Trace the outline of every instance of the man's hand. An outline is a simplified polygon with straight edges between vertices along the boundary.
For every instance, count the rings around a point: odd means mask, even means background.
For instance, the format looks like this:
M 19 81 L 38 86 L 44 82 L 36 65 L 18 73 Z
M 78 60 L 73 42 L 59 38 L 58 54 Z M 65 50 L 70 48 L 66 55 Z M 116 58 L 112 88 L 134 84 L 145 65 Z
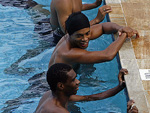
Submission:
M 133 100 L 129 100 L 127 104 L 127 113 L 138 113 L 138 109 L 137 108 L 134 104 L 135 102 Z
M 128 70 L 126 69 L 121 69 L 118 75 L 119 85 L 120 86 L 123 88 L 125 88 L 125 84 L 124 75 L 128 74 Z
M 103 6 L 98 9 L 98 15 L 97 13 L 96 20 L 98 24 L 100 22 L 103 21 L 103 19 L 104 19 L 106 14 L 112 12 L 112 10 L 110 6 L 106 5 Z
M 96 4 L 97 7 L 101 5 L 102 1 L 103 0 L 96 0 L 95 4 Z
M 119 36 L 123 34 L 121 33 L 126 33 L 128 38 L 130 38 L 135 35 L 136 35 L 136 38 L 139 38 L 139 32 L 138 34 L 137 30 L 135 30 L 129 27 L 123 27 L 118 30 Z

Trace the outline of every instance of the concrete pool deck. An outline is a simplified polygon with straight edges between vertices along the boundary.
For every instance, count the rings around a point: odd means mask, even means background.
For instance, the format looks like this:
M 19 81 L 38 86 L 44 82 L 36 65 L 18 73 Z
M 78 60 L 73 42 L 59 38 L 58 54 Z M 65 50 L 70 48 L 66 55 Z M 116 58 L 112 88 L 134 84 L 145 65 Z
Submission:
M 123 26 L 128 26 L 133 28 L 139 31 L 140 37 L 139 39 L 127 39 L 123 46 L 119 52 L 120 61 L 123 68 L 127 68 L 129 72 L 129 74 L 125 77 L 129 98 L 134 100 L 136 105 L 139 109 L 139 113 L 150 113 L 150 20 L 149 22 L 150 14 L 150 10 L 149 8 L 150 4 L 150 0 L 105 0 L 106 4 L 111 6 L 112 8 L 112 13 L 109 14 L 110 20 L 111 21 Z

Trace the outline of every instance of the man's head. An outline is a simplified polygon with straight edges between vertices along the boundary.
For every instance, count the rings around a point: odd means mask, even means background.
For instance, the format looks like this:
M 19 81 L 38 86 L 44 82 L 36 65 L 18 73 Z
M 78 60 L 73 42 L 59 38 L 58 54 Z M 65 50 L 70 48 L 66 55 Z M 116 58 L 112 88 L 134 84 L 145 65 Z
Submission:
M 58 91 L 63 91 L 66 95 L 70 96 L 71 95 L 76 94 L 79 86 L 80 81 L 76 79 L 76 74 L 70 65 L 69 65 L 62 63 L 57 63 L 53 65 L 48 69 L 47 76 L 47 81 L 52 91 L 54 92 L 60 90 Z
M 88 19 L 84 14 L 80 12 L 75 12 L 77 13 L 72 13 L 68 18 L 68 20 L 67 18 L 65 25 L 66 23 L 66 29 L 69 35 L 71 35 L 75 32 L 81 29 L 88 28 L 90 27 L 90 24 Z
M 70 35 L 70 39 L 73 46 L 84 49 L 88 47 L 88 45 L 89 39 L 91 35 L 90 34 L 90 24 L 88 19 L 83 13 L 79 12 L 75 13 L 74 13 L 70 15 L 66 21 L 66 29 L 69 35 Z

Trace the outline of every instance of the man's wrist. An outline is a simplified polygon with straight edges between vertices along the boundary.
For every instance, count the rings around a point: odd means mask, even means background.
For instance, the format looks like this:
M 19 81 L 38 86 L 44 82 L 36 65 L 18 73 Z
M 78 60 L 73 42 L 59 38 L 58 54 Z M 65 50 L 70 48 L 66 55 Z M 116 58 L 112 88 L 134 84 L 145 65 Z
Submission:
M 123 26 L 119 26 L 118 31 L 121 31 L 123 28 Z
M 101 20 L 100 19 L 96 17 L 95 20 L 96 25 L 97 24 L 101 22 Z
M 94 4 L 95 8 L 101 5 L 99 4 L 98 4 L 95 2 Z
M 124 89 L 125 88 L 125 84 L 123 84 L 119 85 L 121 84 L 118 85 L 120 89 Z

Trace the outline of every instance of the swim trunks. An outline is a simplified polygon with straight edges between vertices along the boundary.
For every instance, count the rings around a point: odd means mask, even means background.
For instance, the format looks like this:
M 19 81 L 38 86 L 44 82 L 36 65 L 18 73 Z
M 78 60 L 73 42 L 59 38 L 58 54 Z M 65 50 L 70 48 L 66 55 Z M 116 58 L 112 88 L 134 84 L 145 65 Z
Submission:
M 50 23 L 50 18 L 46 18 L 44 19 L 43 19 L 36 23 L 35 26 L 34 31 L 36 31 L 39 35 L 40 33 L 40 38 L 48 40 L 47 39 L 53 43 L 54 43 L 55 46 L 59 41 L 65 34 L 62 32 L 60 28 L 58 28 L 54 30 L 53 31 Z
M 62 29 L 58 28 L 57 29 L 53 31 L 53 33 L 54 41 L 53 41 L 56 45 L 58 43 L 61 38 L 65 35 L 61 30 Z

